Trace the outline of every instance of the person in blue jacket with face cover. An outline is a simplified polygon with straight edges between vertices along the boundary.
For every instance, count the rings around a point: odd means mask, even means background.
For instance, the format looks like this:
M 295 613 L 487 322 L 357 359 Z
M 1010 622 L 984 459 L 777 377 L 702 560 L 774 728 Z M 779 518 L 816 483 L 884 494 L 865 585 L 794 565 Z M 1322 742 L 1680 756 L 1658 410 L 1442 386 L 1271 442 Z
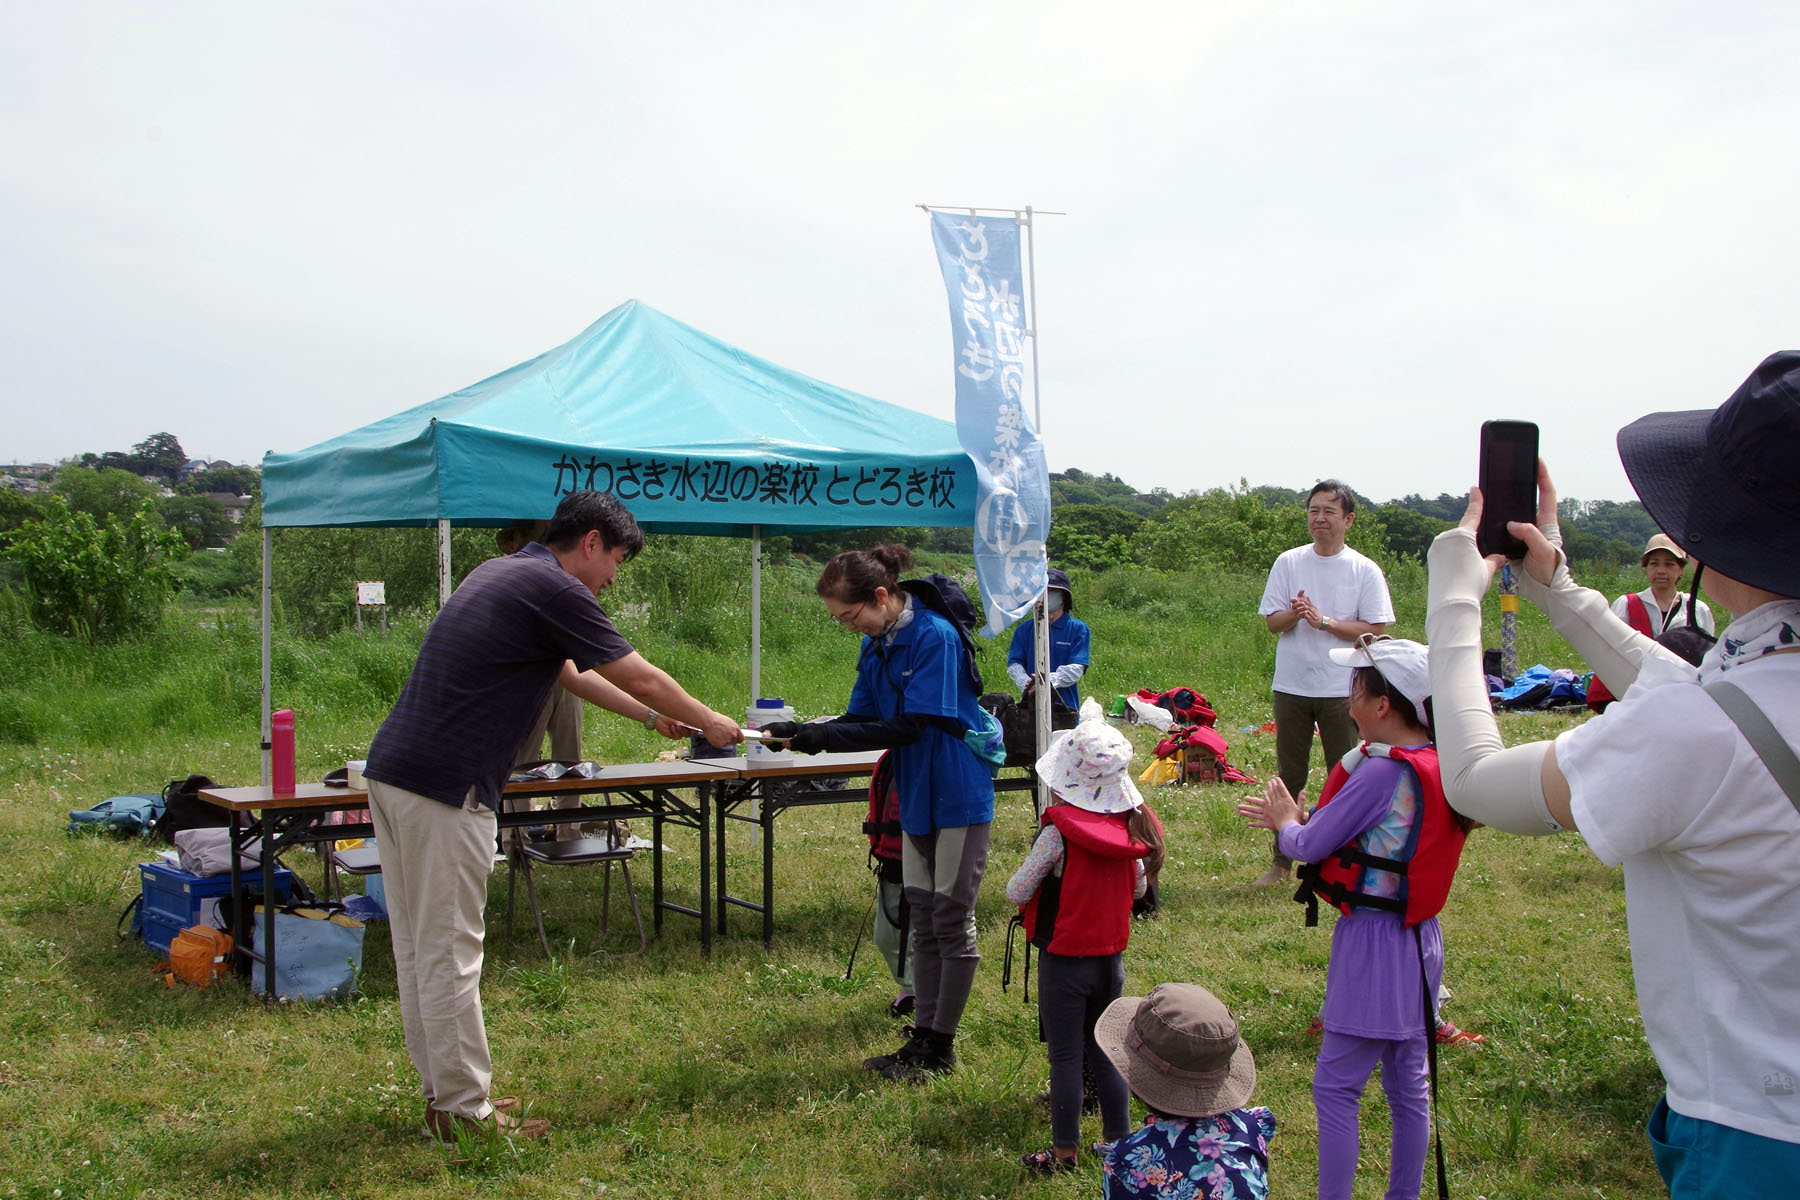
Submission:
M 1078 683 L 1090 662 L 1090 630 L 1086 623 L 1073 616 L 1073 603 L 1068 576 L 1059 569 L 1051 568 L 1048 572 L 1046 604 L 1049 619 L 1050 665 L 1049 681 L 1059 699 L 1071 709 L 1079 709 Z M 1036 661 L 1035 619 L 1019 622 L 1010 643 L 1007 673 L 1022 693 L 1030 693 Z

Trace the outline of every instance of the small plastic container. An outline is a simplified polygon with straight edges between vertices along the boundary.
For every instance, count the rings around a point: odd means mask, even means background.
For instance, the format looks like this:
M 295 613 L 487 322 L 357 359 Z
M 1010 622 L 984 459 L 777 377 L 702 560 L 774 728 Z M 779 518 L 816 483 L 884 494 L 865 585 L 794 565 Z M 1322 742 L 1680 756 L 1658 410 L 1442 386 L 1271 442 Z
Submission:
M 747 710 L 746 728 L 760 729 L 777 722 L 790 722 L 795 720 L 794 710 L 779 697 L 759 697 Z M 766 743 L 750 739 L 746 744 L 746 758 L 753 764 L 787 763 L 793 761 L 793 750 L 785 746 L 778 750 L 770 748 Z
M 166 954 L 175 935 L 188 926 L 202 924 L 225 927 L 219 912 L 220 901 L 230 895 L 229 873 L 207 877 L 195 876 L 167 863 L 139 863 L 142 891 L 142 936 L 145 944 Z M 294 877 L 291 871 L 283 868 L 276 871 L 275 880 L 278 902 L 285 903 L 290 893 Z M 249 872 L 249 886 L 260 889 L 260 876 Z
M 271 787 L 273 792 L 292 794 L 295 790 L 295 715 L 293 710 L 282 709 L 271 713 Z

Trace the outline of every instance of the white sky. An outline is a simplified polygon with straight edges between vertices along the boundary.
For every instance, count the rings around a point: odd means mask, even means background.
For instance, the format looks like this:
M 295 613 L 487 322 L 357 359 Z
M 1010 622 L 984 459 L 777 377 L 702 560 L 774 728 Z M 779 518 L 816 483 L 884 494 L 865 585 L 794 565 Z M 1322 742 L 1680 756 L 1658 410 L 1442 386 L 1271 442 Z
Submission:
M 1715 407 L 1766 353 L 1799 345 L 1800 7 L 1788 2 L 1627 0 L 1532 6 L 1296 0 L 1161 5 L 844 3 L 61 3 L 0 7 L 0 461 L 50 460 L 173 431 L 192 455 L 243 461 L 302 448 L 550 349 L 629 297 L 804 373 L 940 416 L 952 415 L 950 317 L 919 202 L 1064 210 L 1040 219 L 1036 246 L 1044 429 L 1049 461 L 1181 492 L 1238 480 L 1298 487 L 1335 473 L 1375 499 L 1466 488 L 1482 418 L 1532 418 L 1565 496 L 1629 498 L 1611 438 L 1647 410 Z

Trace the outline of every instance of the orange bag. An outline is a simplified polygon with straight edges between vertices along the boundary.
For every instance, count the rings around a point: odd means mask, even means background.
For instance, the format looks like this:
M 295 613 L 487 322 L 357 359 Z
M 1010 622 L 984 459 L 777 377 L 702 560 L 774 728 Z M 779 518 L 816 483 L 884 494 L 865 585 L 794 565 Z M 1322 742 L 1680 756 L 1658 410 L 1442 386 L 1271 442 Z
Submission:
M 180 931 L 171 942 L 166 985 L 173 988 L 178 980 L 200 988 L 209 987 L 216 979 L 230 973 L 233 941 L 229 934 L 210 926 L 194 925 Z

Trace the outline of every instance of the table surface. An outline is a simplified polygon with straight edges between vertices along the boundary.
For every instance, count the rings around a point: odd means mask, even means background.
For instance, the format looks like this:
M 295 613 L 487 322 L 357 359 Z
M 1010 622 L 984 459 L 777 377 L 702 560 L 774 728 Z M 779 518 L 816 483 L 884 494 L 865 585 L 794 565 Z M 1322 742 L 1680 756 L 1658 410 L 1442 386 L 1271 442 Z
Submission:
M 871 774 L 885 750 L 797 754 L 792 760 L 772 762 L 739 757 L 695 760 L 700 762 L 730 769 L 730 778 L 745 779 L 773 777 L 790 777 Z
M 737 779 L 741 773 L 727 764 L 737 760 L 709 760 L 698 762 L 682 760 L 658 763 L 605 765 L 592 779 L 571 776 L 556 780 L 532 780 L 507 783 L 505 792 L 538 796 L 559 792 L 590 792 L 629 787 L 676 786 Z M 217 787 L 200 790 L 199 797 L 216 806 L 234 811 L 273 809 L 334 807 L 353 808 L 367 805 L 366 791 L 304 782 L 290 792 L 277 792 L 266 786 Z

